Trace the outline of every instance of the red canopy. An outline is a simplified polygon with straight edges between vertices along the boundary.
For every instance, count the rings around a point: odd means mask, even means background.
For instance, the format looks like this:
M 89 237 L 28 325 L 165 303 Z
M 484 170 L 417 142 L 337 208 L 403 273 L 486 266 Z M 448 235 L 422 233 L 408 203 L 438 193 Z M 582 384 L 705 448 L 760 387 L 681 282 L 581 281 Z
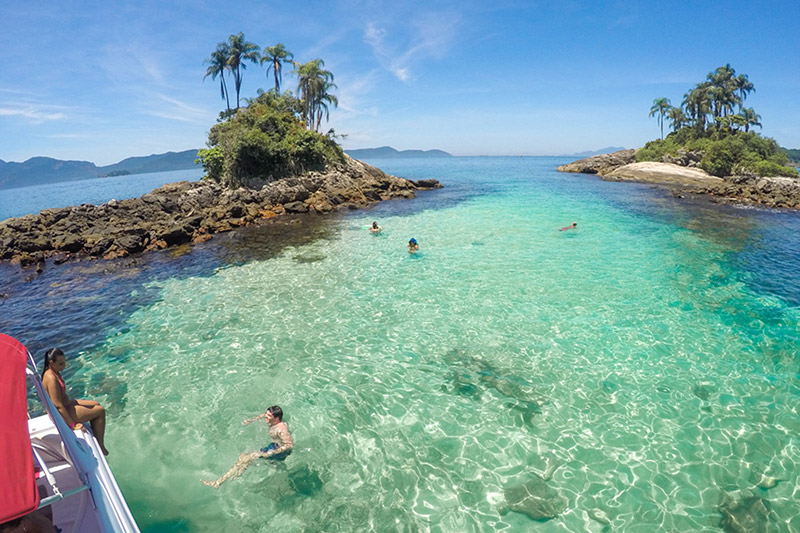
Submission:
M 0 524 L 30 513 L 38 507 L 39 499 L 36 483 L 32 452 L 27 420 L 27 396 L 26 373 L 27 350 L 19 341 L 0 333 L 0 481 Z

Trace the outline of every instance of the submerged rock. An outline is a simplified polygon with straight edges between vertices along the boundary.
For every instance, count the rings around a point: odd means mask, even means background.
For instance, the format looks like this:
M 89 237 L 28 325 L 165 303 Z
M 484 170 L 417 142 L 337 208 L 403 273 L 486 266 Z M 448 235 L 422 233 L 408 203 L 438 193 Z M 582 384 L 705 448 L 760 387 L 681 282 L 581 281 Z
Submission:
M 485 390 L 491 389 L 500 395 L 511 400 L 503 403 L 505 407 L 521 414 L 523 422 L 527 424 L 532 424 L 536 416 L 542 414 L 542 407 L 547 402 L 544 398 L 533 393 L 533 387 L 526 379 L 507 372 L 477 357 L 471 355 L 459 348 L 453 348 L 444 354 L 444 361 L 451 367 L 447 377 L 451 387 L 443 386 L 444 392 L 453 392 L 460 395 L 477 399 L 481 398 Z
M 769 510 L 767 500 L 756 496 L 743 494 L 738 500 L 726 495 L 724 501 L 719 507 L 719 511 L 723 516 L 719 526 L 725 531 L 732 533 L 765 533 L 770 530 L 769 525 Z
M 288 477 L 290 486 L 299 494 L 306 496 L 312 496 L 321 491 L 323 486 L 323 482 L 318 473 L 304 465 L 289 472 Z
M 535 520 L 544 521 L 553 519 L 567 509 L 568 500 L 548 485 L 546 481 L 533 473 L 531 479 L 524 484 L 508 487 L 503 490 L 506 504 L 499 509 L 502 515 L 509 510 L 525 514 Z

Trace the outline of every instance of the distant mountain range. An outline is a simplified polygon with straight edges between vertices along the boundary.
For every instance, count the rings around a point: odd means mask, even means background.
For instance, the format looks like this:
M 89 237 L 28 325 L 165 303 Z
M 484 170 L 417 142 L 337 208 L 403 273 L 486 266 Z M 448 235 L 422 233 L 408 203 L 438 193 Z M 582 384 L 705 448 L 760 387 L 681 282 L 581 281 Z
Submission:
M 147 156 L 127 158 L 115 164 L 99 167 L 89 161 L 66 161 L 45 157 L 34 157 L 22 163 L 0 161 L 0 189 L 5 189 L 66 181 L 74 181 L 112 175 L 135 174 L 193 169 L 197 167 L 194 162 L 197 156 L 197 149 L 178 152 L 170 152 Z
M 404 150 L 400 151 L 388 146 L 382 146 L 384 147 L 360 149 L 344 150 L 347 154 L 356 159 L 398 158 L 426 158 L 449 157 L 453 157 L 453 155 L 441 150 Z
M 384 146 L 377 148 L 373 148 L 344 150 L 352 157 L 358 159 L 400 158 L 414 158 L 455 157 L 450 154 L 441 150 L 404 150 L 400 151 L 388 146 Z M 587 151 L 571 154 L 567 154 L 562 157 L 574 157 L 578 159 L 598 155 L 610 153 L 626 149 L 622 147 L 607 147 L 594 151 Z
M 89 161 L 67 161 L 44 157 L 34 157 L 22 163 L 0 161 L 0 189 L 5 189 L 67 181 L 74 181 L 112 175 L 136 174 L 190 169 L 197 168 L 194 162 L 197 156 L 197 150 L 188 150 L 180 152 L 170 152 L 139 157 L 131 157 L 114 164 L 100 167 Z M 445 158 L 454 156 L 442 150 L 404 150 L 400 151 L 388 146 L 384 147 L 346 150 L 350 156 L 359 159 L 420 158 Z M 620 147 L 608 147 L 598 150 L 572 154 L 568 157 L 581 158 L 618 151 L 624 149 Z

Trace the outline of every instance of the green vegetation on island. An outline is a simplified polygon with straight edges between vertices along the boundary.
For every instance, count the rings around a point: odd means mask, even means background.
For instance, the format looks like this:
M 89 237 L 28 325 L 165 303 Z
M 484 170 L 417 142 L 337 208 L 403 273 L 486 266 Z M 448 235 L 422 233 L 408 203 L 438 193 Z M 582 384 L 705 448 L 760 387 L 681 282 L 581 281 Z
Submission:
M 749 93 L 756 90 L 746 74 L 736 75 L 735 70 L 728 64 L 708 74 L 705 80 L 686 93 L 680 107 L 673 107 L 667 98 L 655 98 L 649 114 L 658 118 L 662 138 L 649 142 L 635 153 L 637 161 L 662 161 L 669 157 L 677 157 L 684 153 L 694 153 L 699 159 L 698 166 L 710 174 L 716 176 L 740 175 L 745 176 L 798 176 L 797 169 L 788 165 L 789 159 L 786 150 L 781 148 L 776 141 L 751 131 L 751 127 L 761 127 L 760 116 L 751 108 L 744 107 L 744 101 Z M 669 121 L 673 131 L 663 138 L 664 120 Z
M 100 176 L 101 177 L 113 177 L 130 175 L 132 174 L 130 171 L 126 170 L 116 170 Z
M 329 106 L 338 107 L 338 99 L 330 91 L 335 88 L 333 73 L 324 69 L 323 59 L 315 59 L 302 64 L 293 61 L 293 54 L 285 49 L 282 43 L 265 48 L 262 54 L 257 45 L 248 41 L 240 34 L 230 36 L 227 42 L 220 42 L 205 63 L 209 65 L 205 77 L 220 78 L 220 95 L 226 103 L 226 109 L 220 113 L 219 123 L 211 128 L 206 149 L 198 150 L 198 161 L 202 163 L 207 178 L 231 187 L 253 186 L 314 170 L 324 170 L 328 165 L 342 162 L 346 159 L 341 148 L 335 141 L 335 133 L 332 129 L 325 135 L 318 133 L 323 119 L 329 118 Z M 245 107 L 241 106 L 240 91 L 243 73 L 247 63 L 267 64 L 266 73 L 268 78 L 272 70 L 275 86 L 267 91 L 259 90 L 257 98 L 244 98 Z M 298 78 L 298 97 L 290 91 L 280 93 L 283 63 L 293 65 L 292 73 Z M 236 109 L 231 109 L 226 75 L 232 79 L 236 93 Z
M 786 149 L 787 156 L 790 162 L 796 165 L 800 165 L 800 149 Z

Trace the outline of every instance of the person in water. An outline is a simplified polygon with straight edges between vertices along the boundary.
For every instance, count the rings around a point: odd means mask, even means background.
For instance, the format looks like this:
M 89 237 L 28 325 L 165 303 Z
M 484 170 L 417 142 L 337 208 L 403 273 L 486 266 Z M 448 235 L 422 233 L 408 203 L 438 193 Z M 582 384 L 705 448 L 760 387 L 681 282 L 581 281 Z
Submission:
M 381 232 L 383 228 L 382 227 L 378 225 L 376 221 L 373 221 L 372 225 L 369 229 L 373 234 L 377 234 Z
M 60 348 L 50 348 L 45 353 L 42 378 L 44 387 L 54 405 L 71 429 L 84 430 L 83 422 L 90 422 L 93 433 L 102 451 L 106 455 L 110 454 L 104 445 L 104 437 L 106 422 L 106 410 L 97 402 L 92 400 L 70 399 L 66 392 L 65 382 L 61 374 L 67 364 L 65 355 Z
M 257 420 L 264 418 L 269 427 L 268 433 L 272 441 L 268 446 L 258 451 L 242 453 L 237 462 L 221 477 L 214 481 L 201 480 L 202 483 L 213 488 L 217 488 L 227 480 L 240 476 L 250 465 L 255 459 L 262 458 L 274 460 L 283 460 L 290 454 L 293 447 L 293 441 L 287 425 L 283 420 L 283 412 L 279 406 L 275 405 L 268 408 L 265 413 L 243 421 L 244 426 Z
M 410 254 L 416 253 L 419 250 L 419 246 L 415 238 L 411 238 L 408 244 L 408 249 Z
M 561 227 L 559 231 L 564 231 L 574 229 L 576 228 L 577 224 L 578 223 L 574 222 L 570 225 L 562 228 Z

